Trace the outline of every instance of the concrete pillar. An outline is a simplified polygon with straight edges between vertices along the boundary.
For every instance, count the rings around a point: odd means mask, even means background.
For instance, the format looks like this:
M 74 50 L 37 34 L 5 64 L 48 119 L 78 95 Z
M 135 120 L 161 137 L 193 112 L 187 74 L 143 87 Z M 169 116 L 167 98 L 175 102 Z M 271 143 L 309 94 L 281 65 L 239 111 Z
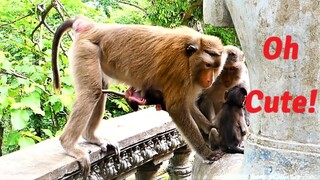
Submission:
M 224 27 L 233 27 L 233 24 L 229 11 L 226 6 L 225 0 L 204 0 L 203 3 L 203 12 L 204 20 L 206 24 L 215 24 L 215 26 Z
M 300 96 L 304 96 L 308 99 L 305 113 L 297 113 L 292 110 L 292 101 L 289 101 L 289 105 L 290 113 L 283 113 L 281 107 L 282 104 L 280 100 L 279 113 L 267 113 L 263 110 L 257 113 L 252 113 L 250 117 L 251 121 L 250 134 L 245 142 L 245 152 L 242 170 L 242 175 L 248 178 L 311 178 L 320 179 L 320 132 L 319 91 L 316 100 L 314 113 L 309 113 L 310 103 L 310 91 L 314 89 L 319 89 L 320 85 L 320 59 L 319 55 L 320 49 L 320 2 L 317 0 L 306 0 L 302 1 L 296 0 L 268 0 L 263 1 L 253 0 L 236 1 L 232 0 L 225 0 L 226 6 L 230 13 L 245 55 L 250 75 L 252 90 L 256 89 L 262 91 L 265 96 L 281 96 L 285 91 L 289 91 L 293 98 Z M 280 57 L 272 61 L 266 59 L 263 52 L 264 43 L 270 36 L 278 36 L 282 41 L 283 47 Z M 287 36 L 292 36 L 292 42 L 298 43 L 298 58 L 293 61 L 291 57 L 287 60 L 284 59 L 284 49 L 285 41 Z M 259 100 L 255 97 L 252 103 L 254 107 L 259 106 L 264 107 L 264 100 Z M 276 49 L 275 43 L 272 43 L 270 49 Z M 216 0 L 206 0 L 203 2 L 210 2 Z M 209 10 L 214 12 L 214 9 Z

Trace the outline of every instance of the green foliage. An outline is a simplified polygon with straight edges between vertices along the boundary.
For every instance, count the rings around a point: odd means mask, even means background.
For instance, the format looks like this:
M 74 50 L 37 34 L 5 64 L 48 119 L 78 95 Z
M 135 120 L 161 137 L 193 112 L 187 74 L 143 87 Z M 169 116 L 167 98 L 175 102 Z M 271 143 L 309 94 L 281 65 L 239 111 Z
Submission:
M 128 105 L 124 98 L 121 98 L 111 94 L 109 95 L 108 96 L 108 100 L 106 104 L 106 109 L 108 109 L 107 116 L 108 117 L 115 117 L 119 116 L 132 112 L 131 108 Z M 109 87 L 110 90 L 113 90 L 119 92 L 124 92 L 127 90 L 128 86 L 123 84 L 117 84 L 119 85 L 114 85 Z
M 93 7 L 95 7 L 95 10 L 104 12 L 106 16 L 111 17 L 111 9 L 121 9 L 121 7 L 120 7 L 118 2 L 115 0 L 98 0 L 94 1 L 86 0 L 81 1 L 84 2 Z
M 170 27 L 174 27 L 179 26 L 182 22 L 183 17 L 184 13 L 188 7 L 190 0 L 183 1 L 179 0 L 154 0 L 152 5 L 148 8 L 149 16 L 149 17 L 153 23 L 159 25 L 159 26 Z
M 204 33 L 207 34 L 216 36 L 221 38 L 222 41 L 224 45 L 234 45 L 240 47 L 240 43 L 235 30 L 234 28 L 226 28 L 216 27 L 209 25 L 205 25 L 204 29 Z
M 150 24 L 149 20 L 145 11 L 142 10 L 140 10 L 144 8 L 142 6 L 144 6 L 145 2 L 142 1 L 142 4 L 140 0 L 141 6 L 137 1 L 136 6 L 142 8 L 140 9 L 136 8 L 131 5 L 120 3 L 119 3 L 117 7 L 112 9 L 111 15 L 110 18 L 113 22 L 120 24 Z

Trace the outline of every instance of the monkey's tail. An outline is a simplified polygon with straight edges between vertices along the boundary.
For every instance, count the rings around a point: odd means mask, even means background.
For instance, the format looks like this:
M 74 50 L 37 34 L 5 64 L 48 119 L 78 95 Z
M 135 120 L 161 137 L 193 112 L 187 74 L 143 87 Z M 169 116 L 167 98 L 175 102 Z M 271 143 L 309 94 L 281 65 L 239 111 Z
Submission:
M 62 35 L 67 31 L 71 29 L 73 24 L 75 21 L 75 19 L 69 19 L 71 20 L 67 20 L 60 25 L 56 31 L 54 35 L 52 46 L 52 60 L 51 58 L 52 65 L 53 77 L 54 87 L 59 93 L 61 89 L 59 73 L 58 58 L 59 47 Z
M 125 94 L 123 93 L 122 93 L 115 91 L 106 89 L 102 89 L 102 93 L 110 93 L 116 95 L 120 97 L 125 98 Z

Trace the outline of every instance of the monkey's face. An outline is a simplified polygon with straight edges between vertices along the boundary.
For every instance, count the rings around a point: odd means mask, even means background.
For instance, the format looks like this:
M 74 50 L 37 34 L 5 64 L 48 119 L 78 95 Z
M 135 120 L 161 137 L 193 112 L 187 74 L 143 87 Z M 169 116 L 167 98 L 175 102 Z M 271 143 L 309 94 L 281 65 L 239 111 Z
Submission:
M 247 90 L 245 88 L 238 85 L 236 86 L 235 86 L 225 93 L 225 97 L 226 101 L 230 102 L 237 106 L 243 107 L 244 105 L 247 94 Z
M 225 62 L 225 60 L 222 56 L 223 48 L 222 44 L 220 40 L 216 38 L 212 39 L 213 37 L 210 37 L 211 39 L 202 39 L 200 47 L 193 51 L 193 53 L 188 52 L 188 47 L 187 50 L 187 55 L 189 55 L 190 60 L 195 63 L 195 69 L 194 67 L 193 77 L 195 78 L 195 82 L 196 82 L 203 88 L 209 88 L 221 72 Z
M 232 87 L 241 77 L 240 78 L 241 72 L 241 67 L 239 67 L 238 63 L 228 63 L 227 65 L 226 63 L 221 73 L 220 78 L 222 82 L 223 85 L 228 89 Z

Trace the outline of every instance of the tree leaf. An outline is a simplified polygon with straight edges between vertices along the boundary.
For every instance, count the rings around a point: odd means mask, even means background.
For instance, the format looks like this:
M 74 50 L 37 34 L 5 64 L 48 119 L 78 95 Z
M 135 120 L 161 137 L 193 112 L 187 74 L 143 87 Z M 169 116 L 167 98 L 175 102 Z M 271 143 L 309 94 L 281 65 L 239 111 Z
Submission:
M 29 86 L 24 86 L 24 89 L 25 93 L 29 94 L 30 93 L 35 91 L 35 86 L 36 85 L 32 84 Z
M 11 115 L 11 123 L 14 131 L 15 130 L 20 130 L 26 127 L 30 117 L 27 111 L 25 110 L 12 110 Z
M 1 50 L 0 53 L 0 69 L 5 69 L 6 71 L 10 71 L 11 69 L 11 62 L 9 62 L 9 60 L 7 58 L 6 59 L 4 54 Z
M 73 100 L 70 95 L 69 95 L 61 94 L 63 95 L 59 95 L 59 98 L 63 105 L 65 106 L 69 106 L 73 101 Z
M 53 138 L 54 137 L 52 133 L 49 129 L 42 129 L 42 130 L 45 134 L 51 138 Z
M 21 103 L 15 102 L 16 103 L 12 103 L 11 106 L 12 109 L 21 109 L 25 106 Z
M 36 144 L 35 143 L 33 139 L 28 137 L 23 137 L 19 138 L 19 139 L 18 143 L 20 147 L 20 149 L 22 149 L 29 146 Z
M 16 131 L 10 131 L 8 135 L 6 141 L 7 139 L 7 144 L 10 145 L 15 145 L 17 144 L 20 137 L 20 133 Z
M 62 134 L 62 130 L 58 130 L 55 135 L 56 136 L 58 136 Z
M 40 99 L 41 101 L 39 93 L 35 92 L 33 92 L 27 97 L 25 97 L 21 99 L 21 103 L 26 107 L 28 107 L 32 109 L 34 113 L 39 114 L 43 116 L 45 115 L 44 111 L 41 108 L 40 103 Z

